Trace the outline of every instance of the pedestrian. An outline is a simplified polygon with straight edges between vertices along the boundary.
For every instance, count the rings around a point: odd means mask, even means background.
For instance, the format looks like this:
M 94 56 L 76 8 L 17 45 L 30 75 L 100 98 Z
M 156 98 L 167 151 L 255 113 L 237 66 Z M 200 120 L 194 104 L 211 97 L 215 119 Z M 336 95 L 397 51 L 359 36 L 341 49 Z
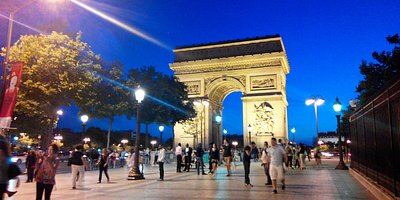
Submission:
M 82 152 L 82 145 L 78 145 L 75 147 L 75 151 L 72 153 L 71 158 L 71 163 L 72 181 L 72 189 L 76 189 L 76 184 L 78 178 L 79 181 L 83 181 L 84 174 L 86 163 L 86 161 L 83 156 L 85 155 Z
M 182 161 L 182 150 L 181 143 L 178 143 L 178 145 L 175 150 L 175 152 L 177 159 L 177 168 L 176 172 L 179 173 L 181 173 Z
M 266 181 L 265 185 L 272 185 L 272 182 L 271 177 L 269 173 L 270 159 L 269 159 L 267 150 L 268 148 L 268 143 L 269 142 L 265 141 L 261 152 L 261 159 L 262 163 L 261 165 L 263 166 L 265 174 L 267 178 L 267 183 Z
M 36 166 L 36 155 L 34 151 L 32 149 L 28 154 L 27 158 L 26 159 L 26 166 L 25 164 L 27 171 L 27 183 L 29 182 L 33 182 L 35 166 Z
M 4 194 L 8 194 L 9 197 L 13 196 L 16 192 L 17 191 L 9 191 L 11 190 L 7 187 L 10 186 L 10 182 L 14 180 L 16 181 L 16 187 L 19 187 L 19 179 L 17 176 L 21 174 L 21 173 L 17 165 L 10 160 L 11 156 L 9 143 L 4 136 L 0 135 L 0 200 L 3 200 L 4 196 Z
M 243 162 L 245 177 L 245 184 L 246 188 L 248 186 L 253 187 L 253 186 L 250 182 L 249 173 L 250 175 L 250 171 L 251 153 L 251 147 L 247 145 L 244 149 L 243 156 Z
M 288 157 L 288 163 L 286 163 L 287 166 L 291 168 L 293 168 L 292 162 L 293 158 L 293 151 L 291 146 L 289 145 L 285 147 L 285 150 Z
M 213 173 L 212 168 L 211 156 L 210 152 L 211 152 L 210 150 L 208 155 L 209 165 L 209 170 L 208 174 L 212 174 Z M 209 145 L 209 149 L 211 149 L 213 147 L 213 143 L 210 143 Z
M 220 156 L 219 150 L 216 145 L 215 142 L 212 146 L 212 148 L 210 150 L 210 160 L 211 160 L 213 176 L 215 177 L 217 173 L 217 163 L 219 162 Z
M 254 162 L 257 162 L 258 161 L 258 157 L 259 153 L 258 148 L 256 147 L 254 142 L 252 142 L 250 143 L 253 144 L 254 143 L 254 148 L 252 148 L 251 153 L 251 157 L 253 158 Z
M 294 155 L 295 165 L 294 163 L 294 168 L 300 168 L 299 156 L 299 152 L 300 148 L 299 145 L 296 147 L 294 147 L 294 153 L 295 151 Z
M 304 166 L 306 166 L 305 162 L 306 154 L 307 153 L 305 147 L 301 142 L 299 145 L 299 152 L 300 168 L 301 170 L 307 168 Z
M 162 181 L 164 181 L 164 169 L 165 155 L 165 151 L 164 147 L 160 144 L 159 143 L 158 150 L 159 148 L 158 153 L 159 151 L 158 156 L 158 157 L 157 161 L 159 166 L 160 178 L 159 180 Z
M 232 147 L 229 143 L 227 139 L 224 139 L 223 150 L 223 156 L 224 160 L 227 170 L 227 176 L 230 176 L 231 174 L 231 170 L 230 165 L 233 153 L 232 152 Z
M 316 162 L 317 167 L 319 167 L 321 164 L 321 157 L 322 155 L 319 147 L 317 146 L 315 149 L 314 153 L 314 157 Z
M 200 174 L 200 169 L 201 167 L 202 175 L 207 175 L 204 171 L 204 161 L 203 159 L 204 151 L 202 147 L 202 145 L 200 142 L 197 146 L 196 151 L 196 156 L 197 172 L 199 176 Z
M 37 163 L 36 166 L 37 173 L 35 178 L 37 183 L 36 188 L 36 200 L 42 200 L 43 195 L 43 191 L 44 193 L 45 200 L 50 200 L 51 195 L 52 191 L 53 188 L 56 183 L 55 180 L 56 172 L 58 168 L 60 161 L 61 160 L 57 157 L 59 148 L 56 144 L 53 144 L 48 147 L 47 153 L 40 155 Z
M 188 145 L 190 144 L 186 144 L 185 153 L 185 166 L 184 171 L 185 171 L 189 172 L 190 170 L 191 161 L 191 157 L 193 149 Z
M 272 181 L 273 193 L 277 195 L 277 180 L 281 180 L 282 186 L 282 190 L 285 190 L 285 180 L 283 167 L 283 163 L 287 163 L 288 158 L 286 153 L 283 147 L 277 144 L 276 138 L 273 137 L 271 140 L 271 147 L 269 147 L 267 151 L 270 158 L 270 174 Z
M 109 157 L 107 153 L 107 149 L 105 148 L 103 148 L 100 156 L 99 157 L 96 165 L 100 166 L 99 167 L 99 176 L 98 183 L 101 183 L 102 177 L 102 173 L 104 170 L 104 173 L 107 179 L 107 183 L 111 182 L 108 174 L 108 169 Z

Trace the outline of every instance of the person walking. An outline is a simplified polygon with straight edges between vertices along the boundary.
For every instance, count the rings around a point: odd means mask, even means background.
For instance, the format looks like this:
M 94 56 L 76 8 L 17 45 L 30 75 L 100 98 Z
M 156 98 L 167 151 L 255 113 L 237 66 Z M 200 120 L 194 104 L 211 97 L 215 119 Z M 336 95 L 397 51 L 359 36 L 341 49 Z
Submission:
M 209 151 L 208 156 L 209 164 L 208 162 L 209 166 L 209 170 L 208 174 L 212 174 L 213 173 L 212 169 L 211 154 L 210 155 L 211 151 Z M 212 149 L 213 145 L 213 143 L 209 143 L 209 149 Z
M 293 168 L 293 163 L 292 165 L 293 157 L 293 151 L 291 146 L 289 145 L 288 144 L 285 148 L 286 153 L 288 158 L 288 163 L 286 163 L 287 166 L 291 168 Z
M 26 159 L 27 178 L 27 183 L 29 182 L 33 182 L 35 166 L 36 166 L 36 155 L 34 151 L 32 149 L 28 154 L 27 158 Z
M 202 145 L 200 142 L 197 146 L 196 151 L 196 156 L 197 172 L 199 176 L 200 174 L 200 169 L 201 167 L 202 175 L 207 175 L 204 171 L 204 161 L 203 159 L 204 151 L 202 147 Z
M 245 175 L 245 184 L 246 188 L 248 186 L 253 187 L 253 186 L 250 182 L 249 173 L 250 175 L 250 171 L 251 153 L 251 147 L 247 145 L 244 149 L 243 156 L 243 163 Z M 252 145 L 253 147 L 253 144 Z
M 317 146 L 315 149 L 314 153 L 314 157 L 316 162 L 317 167 L 320 167 L 321 163 L 321 158 L 322 154 L 319 147 Z
M 43 195 L 43 191 L 45 193 L 44 198 L 45 196 L 45 200 L 50 200 L 51 194 L 54 186 L 56 182 L 55 181 L 56 172 L 58 168 L 60 161 L 60 160 L 57 156 L 59 148 L 56 144 L 53 144 L 49 146 L 46 154 L 40 156 L 36 166 L 37 173 L 36 174 L 36 200 L 42 200 Z
M 179 173 L 181 173 L 182 161 L 182 150 L 181 143 L 178 143 L 178 145 L 175 150 L 175 152 L 177 159 L 177 168 L 176 172 Z
M 227 170 L 227 176 L 230 176 L 231 174 L 231 169 L 230 165 L 233 153 L 232 152 L 232 147 L 229 143 L 227 139 L 224 139 L 223 150 L 223 156 L 224 160 Z
M 10 158 L 11 156 L 9 143 L 3 135 L 0 135 L 0 200 L 3 200 L 5 194 L 9 195 L 8 196 L 8 197 L 12 197 L 16 192 L 16 188 L 19 187 L 19 182 L 20 182 L 18 177 L 21 173 L 19 168 L 16 163 L 12 163 L 10 162 Z M 15 186 L 11 183 L 15 183 Z M 9 189 L 13 189 L 12 191 Z M 10 187 L 13 186 L 15 187 Z
M 98 183 L 101 183 L 102 177 L 102 172 L 104 171 L 105 176 L 106 176 L 108 184 L 110 181 L 110 179 L 108 173 L 108 169 L 109 157 L 107 153 L 107 149 L 105 148 L 103 148 L 101 154 L 98 159 L 97 165 L 99 166 L 99 176 Z
M 164 169 L 165 155 L 165 151 L 164 147 L 160 144 L 159 143 L 158 150 L 159 148 L 158 153 L 158 157 L 157 161 L 159 166 L 160 178 L 159 180 L 162 181 L 164 181 Z
M 193 157 L 191 157 L 193 149 L 188 145 L 190 144 L 186 144 L 185 153 L 185 166 L 184 171 L 190 172 L 188 171 L 190 171 L 191 159 Z
M 72 181 L 72 189 L 76 189 L 76 185 L 78 173 L 79 173 L 79 177 L 78 179 L 79 181 L 83 181 L 84 174 L 86 163 L 86 162 L 83 156 L 85 155 L 82 152 L 82 145 L 78 145 L 75 147 L 75 151 L 72 153 L 71 158 L 71 163 Z
M 270 174 L 272 181 L 273 193 L 277 195 L 277 180 L 281 180 L 282 186 L 282 190 L 285 190 L 286 185 L 285 184 L 285 180 L 283 166 L 283 161 L 286 165 L 288 159 L 285 151 L 283 147 L 277 144 L 276 138 L 273 137 L 271 140 L 271 144 L 272 146 L 267 149 L 268 156 L 270 157 Z
M 262 149 L 261 158 L 262 164 L 260 164 L 264 167 L 264 171 L 267 178 L 267 183 L 266 181 L 265 185 L 272 185 L 272 182 L 271 177 L 269 173 L 270 159 L 269 159 L 267 151 L 268 147 L 268 142 L 265 141 Z
M 210 148 L 210 160 L 211 160 L 213 176 L 215 177 L 217 173 L 217 165 L 219 161 L 220 157 L 219 149 L 217 147 L 215 143 L 212 146 L 211 150 Z

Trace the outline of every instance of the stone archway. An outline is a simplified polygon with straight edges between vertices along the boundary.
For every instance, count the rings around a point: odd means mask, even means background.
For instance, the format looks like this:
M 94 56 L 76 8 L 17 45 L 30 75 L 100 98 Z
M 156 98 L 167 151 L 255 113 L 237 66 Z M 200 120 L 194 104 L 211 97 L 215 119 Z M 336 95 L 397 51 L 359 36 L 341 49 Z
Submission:
M 251 138 L 260 147 L 264 141 L 269 141 L 272 136 L 286 140 L 288 135 L 287 121 L 286 76 L 290 70 L 282 40 L 279 36 L 266 37 L 198 45 L 179 47 L 174 50 L 175 56 L 174 63 L 170 64 L 170 68 L 174 71 L 176 77 L 188 86 L 189 97 L 198 102 L 196 108 L 197 116 L 190 121 L 182 124 L 178 124 L 174 127 L 175 137 L 175 144 L 180 143 L 184 144 L 188 143 L 194 145 L 201 142 L 206 146 L 211 142 L 216 142 L 219 146 L 222 141 L 221 127 L 212 119 L 216 114 L 221 112 L 223 100 L 231 93 L 238 91 L 242 92 L 244 143 L 249 144 L 249 134 L 246 129 L 248 125 L 252 125 Z M 208 106 L 200 103 L 206 101 L 210 104 Z

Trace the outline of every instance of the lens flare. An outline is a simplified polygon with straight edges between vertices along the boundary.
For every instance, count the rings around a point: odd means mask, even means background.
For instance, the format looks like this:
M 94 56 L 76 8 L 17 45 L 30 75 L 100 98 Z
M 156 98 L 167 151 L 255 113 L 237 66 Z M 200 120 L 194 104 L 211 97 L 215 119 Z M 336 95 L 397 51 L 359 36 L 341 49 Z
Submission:
M 167 49 L 171 49 L 166 45 L 155 39 L 128 25 L 98 10 L 83 3 L 78 1 L 79 0 L 71 0 L 71 2 L 92 13 L 115 25 L 128 31 L 129 32 L 134 34 L 150 42 L 159 46 Z
M 27 28 L 35 32 L 42 34 L 48 34 L 46 33 L 41 31 L 35 28 L 21 22 L 17 21 L 14 19 L 13 22 L 17 24 Z M 0 13 L 0 17 L 4 18 L 5 19 L 10 20 L 10 18 Z

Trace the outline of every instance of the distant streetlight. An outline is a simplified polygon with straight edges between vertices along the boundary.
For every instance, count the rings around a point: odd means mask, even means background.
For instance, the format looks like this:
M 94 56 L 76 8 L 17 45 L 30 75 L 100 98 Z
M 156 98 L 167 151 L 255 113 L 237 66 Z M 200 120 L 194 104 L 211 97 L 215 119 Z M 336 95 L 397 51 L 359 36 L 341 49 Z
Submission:
M 63 140 L 63 137 L 59 134 L 55 136 L 54 139 L 58 141 Z
M 318 138 L 318 111 L 317 107 L 323 104 L 326 101 L 322 98 L 318 97 L 314 97 L 307 99 L 305 103 L 308 106 L 312 104 L 314 105 L 315 116 L 316 120 L 316 135 Z
M 294 138 L 295 136 L 296 129 L 294 127 L 291 129 L 292 137 L 292 141 L 295 142 Z
M 92 140 L 88 137 L 85 137 L 83 140 L 85 143 L 86 144 L 90 142 Z
M 238 142 L 237 141 L 233 141 L 232 144 L 232 146 L 233 144 L 236 150 L 236 146 L 238 145 Z
M 59 116 L 63 115 L 63 110 L 59 109 L 61 110 L 57 110 L 56 114 L 57 112 L 57 116 L 58 114 Z
M 247 128 L 249 136 L 249 143 L 248 143 L 250 146 L 251 142 L 251 134 L 252 128 L 250 124 L 249 124 Z
M 227 131 L 226 129 L 223 129 L 224 139 L 226 139 Z
M 161 145 L 163 140 L 162 139 L 162 134 L 164 130 L 164 126 L 162 125 L 159 126 L 160 139 L 160 143 Z
M 86 125 L 86 124 L 89 118 L 88 115 L 82 115 L 80 118 L 82 122 L 82 137 L 85 137 L 85 133 L 86 129 L 85 131 Z
M 320 147 L 323 143 L 324 145 L 324 142 L 320 140 L 319 139 L 318 143 Z
M 338 98 L 336 98 L 336 102 L 334 103 L 333 108 L 336 113 L 337 123 L 337 130 L 339 146 L 339 153 L 340 159 L 338 164 L 335 169 L 342 170 L 347 170 L 348 168 L 345 164 L 343 160 L 343 156 L 342 143 L 341 139 L 340 122 L 340 116 L 342 108 L 342 106 Z
M 129 142 L 128 141 L 127 139 L 123 139 L 122 141 L 121 139 L 121 142 L 124 146 L 125 145 Z
M 135 97 L 138 103 L 137 106 L 136 126 L 136 132 L 135 149 L 134 166 L 132 166 L 129 172 L 128 176 L 128 180 L 140 180 L 145 179 L 145 178 L 139 169 L 139 156 L 140 134 L 140 113 L 141 103 L 144 99 L 145 95 L 145 91 L 139 87 L 137 88 L 135 92 Z

